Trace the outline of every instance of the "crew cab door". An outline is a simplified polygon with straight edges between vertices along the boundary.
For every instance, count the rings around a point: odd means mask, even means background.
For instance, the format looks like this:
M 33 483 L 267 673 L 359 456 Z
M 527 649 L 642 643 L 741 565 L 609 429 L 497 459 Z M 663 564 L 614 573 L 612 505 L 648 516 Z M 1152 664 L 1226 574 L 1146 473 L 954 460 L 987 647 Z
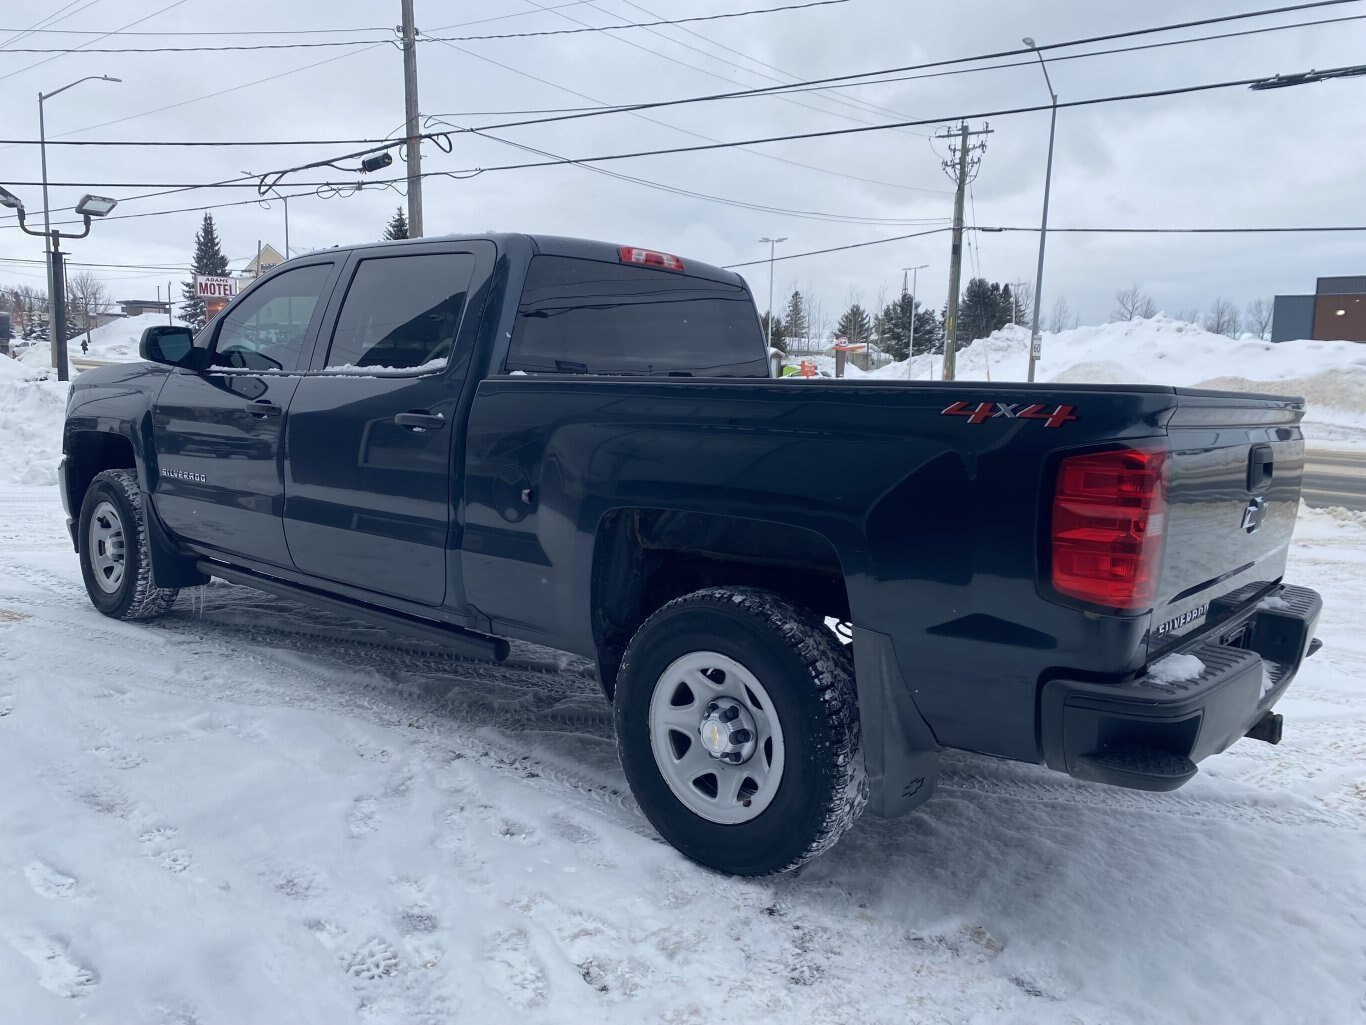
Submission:
M 308 363 L 322 313 L 336 275 L 336 260 L 317 260 L 280 270 L 243 293 L 209 326 L 209 366 L 202 372 L 177 370 L 169 374 L 151 409 L 156 460 L 153 502 L 166 527 L 184 539 L 228 553 L 284 567 L 291 566 L 282 523 L 284 493 L 280 456 L 285 412 L 298 381 L 297 371 Z
M 477 270 L 487 276 L 496 252 L 492 242 L 444 243 L 356 253 L 344 270 L 333 330 L 325 333 L 315 371 L 301 379 L 291 404 L 286 429 L 285 534 L 296 569 L 314 576 L 430 606 L 464 604 L 457 573 L 448 594 L 448 552 L 459 551 L 450 536 L 455 527 L 453 478 L 463 455 L 462 421 L 457 408 L 468 373 L 479 311 L 467 312 L 467 295 Z

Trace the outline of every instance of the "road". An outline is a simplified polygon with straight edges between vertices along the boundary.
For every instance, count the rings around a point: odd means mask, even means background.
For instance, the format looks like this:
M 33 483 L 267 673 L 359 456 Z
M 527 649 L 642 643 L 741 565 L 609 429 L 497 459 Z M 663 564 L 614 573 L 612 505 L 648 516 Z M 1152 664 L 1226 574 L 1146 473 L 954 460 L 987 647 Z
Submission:
M 1320 508 L 1337 506 L 1357 511 L 1366 511 L 1366 452 L 1311 450 L 1308 455 L 1302 495 L 1305 505 Z

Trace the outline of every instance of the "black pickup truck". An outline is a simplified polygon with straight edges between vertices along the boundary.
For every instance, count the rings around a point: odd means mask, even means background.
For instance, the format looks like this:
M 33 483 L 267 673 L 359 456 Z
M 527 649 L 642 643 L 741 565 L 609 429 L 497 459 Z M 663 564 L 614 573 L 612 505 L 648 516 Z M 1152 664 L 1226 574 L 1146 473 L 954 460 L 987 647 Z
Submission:
M 751 294 L 737 274 L 651 250 L 555 237 L 489 234 L 333 249 L 288 261 L 246 289 L 198 335 L 170 326 L 147 330 L 140 363 L 84 371 L 72 386 L 65 427 L 62 490 L 89 595 L 101 613 L 130 620 L 166 612 L 179 590 L 218 577 L 451 643 L 474 658 L 502 659 L 511 637 L 595 658 L 615 719 L 622 764 L 639 805 L 662 835 L 691 858 L 729 873 L 760 874 L 792 868 L 832 845 L 865 807 L 900 815 L 931 796 L 941 750 L 950 747 L 1042 764 L 1080 779 L 1160 792 L 1193 777 L 1197 762 L 1246 736 L 1277 743 L 1282 721 L 1271 709 L 1315 644 L 1319 596 L 1282 580 L 1303 475 L 1302 401 L 1154 386 L 773 380 Z

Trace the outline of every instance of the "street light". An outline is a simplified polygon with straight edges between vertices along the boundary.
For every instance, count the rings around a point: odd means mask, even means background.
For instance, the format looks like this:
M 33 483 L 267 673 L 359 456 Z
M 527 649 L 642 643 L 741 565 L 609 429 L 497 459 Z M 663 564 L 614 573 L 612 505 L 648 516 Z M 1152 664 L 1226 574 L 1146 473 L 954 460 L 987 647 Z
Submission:
M 1033 320 L 1027 378 L 1029 382 L 1034 382 L 1036 363 L 1041 356 L 1040 322 L 1042 301 L 1042 289 L 1052 170 L 1058 98 L 1051 85 L 1046 62 L 1034 39 L 1024 36 L 1023 43 L 1035 52 L 1043 72 L 1051 100 L 1051 110 L 1050 129 L 1037 270 L 1034 300 Z
M 914 354 L 913 350 L 914 342 L 916 313 L 915 309 L 916 297 L 918 293 L 918 270 L 926 268 L 930 265 L 926 264 L 907 268 L 903 268 L 903 293 L 905 288 L 905 273 L 909 270 L 912 274 L 912 289 L 910 294 L 912 299 L 907 364 L 907 379 L 911 380 L 911 360 Z
M 65 328 L 65 287 L 63 255 L 60 249 L 60 238 L 79 239 L 89 235 L 92 217 L 104 217 L 117 206 L 118 200 L 86 194 L 75 206 L 75 212 L 81 215 L 84 223 L 81 233 L 63 233 L 55 228 L 42 233 L 27 227 L 25 206 L 18 197 L 0 187 L 0 206 L 16 210 L 20 228 L 26 233 L 35 236 L 41 234 L 47 239 L 49 256 L 48 275 L 50 293 L 49 314 L 49 339 L 60 382 L 69 380 Z
M 79 79 L 51 92 L 38 94 L 40 122 L 40 154 L 42 177 L 44 235 L 47 239 L 51 234 L 45 140 L 45 117 L 43 103 L 47 100 L 85 81 L 94 80 L 121 82 L 122 79 L 105 75 L 97 76 L 91 75 Z M 53 281 L 49 270 L 48 283 L 48 309 L 52 311 L 54 299 Z M 52 265 L 51 246 L 45 246 L 45 253 L 50 268 Z M 66 380 L 63 368 L 59 367 L 59 379 Z M 53 351 L 53 365 L 57 367 L 56 360 L 57 354 L 54 346 Z
M 776 244 L 787 241 L 788 237 L 763 237 L 758 241 L 770 244 L 770 275 L 767 322 L 767 347 L 772 349 L 772 329 L 774 316 L 773 307 L 774 259 Z

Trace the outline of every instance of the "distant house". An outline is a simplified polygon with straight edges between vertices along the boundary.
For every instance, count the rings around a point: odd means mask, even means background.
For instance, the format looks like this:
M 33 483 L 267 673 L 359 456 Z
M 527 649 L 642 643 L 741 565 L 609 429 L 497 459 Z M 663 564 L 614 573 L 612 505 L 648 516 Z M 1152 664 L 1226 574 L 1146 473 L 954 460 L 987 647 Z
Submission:
M 266 244 L 260 248 L 259 253 L 248 262 L 241 272 L 242 277 L 255 278 L 284 262 L 286 258 L 279 253 L 273 246 Z
M 131 317 L 138 316 L 148 313 L 168 314 L 170 310 L 170 303 L 166 301 L 154 300 L 120 300 L 116 302 L 120 308 L 122 316 Z

